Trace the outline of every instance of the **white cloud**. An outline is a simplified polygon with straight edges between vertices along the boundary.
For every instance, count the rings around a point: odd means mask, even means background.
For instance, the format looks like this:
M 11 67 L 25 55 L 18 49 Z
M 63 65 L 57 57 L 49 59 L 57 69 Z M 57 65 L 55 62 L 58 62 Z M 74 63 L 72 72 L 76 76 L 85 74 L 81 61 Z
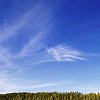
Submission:
M 2 25 L 0 29 L 0 41 L 2 41 L 8 38 L 12 35 L 13 35 L 14 31 L 13 27 L 9 24 L 5 23 L 7 24 Z
M 12 55 L 7 48 L 0 46 L 0 67 L 5 68 L 14 68 L 15 66 L 13 63 L 12 59 Z
M 48 87 L 53 86 L 64 85 L 58 82 L 57 84 L 57 82 L 55 83 L 51 82 L 53 83 L 44 83 L 40 81 L 32 81 L 24 80 L 20 78 L 13 78 L 15 77 L 11 74 L 7 74 L 9 73 L 5 71 L 2 71 L 0 74 L 0 93 L 6 93 L 17 92 L 21 91 L 20 92 L 28 91 L 27 92 L 31 90 L 34 92 L 35 92 L 34 89 L 36 89 L 40 88 L 38 89 L 43 88 L 41 89 Z
M 76 50 L 70 47 L 62 45 L 56 45 L 58 46 L 48 48 L 47 51 L 53 58 L 55 61 L 71 61 L 80 60 L 84 60 L 82 52 L 78 50 Z
M 31 54 L 32 55 L 33 54 L 40 49 L 43 48 L 43 43 L 44 39 L 43 41 L 45 35 L 43 34 L 45 33 L 41 33 L 41 32 L 37 34 L 31 39 L 29 41 L 27 44 L 25 44 L 20 53 L 19 56 L 27 56 Z
M 51 27 L 49 26 L 52 24 L 48 22 L 52 19 L 52 14 L 47 10 L 49 9 L 45 9 L 44 5 L 40 3 L 36 3 L 36 5 L 34 5 L 31 9 L 25 10 L 27 11 L 21 14 L 18 15 L 20 16 L 14 19 L 11 19 L 10 23 L 6 22 L 2 25 L 0 25 L 0 44 L 1 44 L 6 41 L 3 41 L 8 39 L 9 42 L 9 38 L 13 36 L 16 36 L 17 34 L 21 34 L 21 32 L 17 32 L 22 29 L 22 31 L 24 26 L 24 30 L 27 26 L 30 26 L 32 30 L 33 27 L 33 30 L 31 32 L 32 36 L 29 41 L 25 44 L 23 45 L 22 49 L 20 48 L 21 49 L 20 53 L 16 54 L 12 53 L 10 53 L 10 50 L 5 47 L 4 47 L 0 45 L 0 66 L 1 66 L 5 67 L 4 66 L 8 67 L 7 66 L 11 67 L 14 66 L 15 68 L 16 64 L 19 66 L 17 63 L 18 59 L 21 59 L 26 61 L 25 56 L 31 56 L 29 55 L 33 56 L 34 55 L 36 51 L 41 50 L 39 49 L 43 48 L 44 44 L 43 41 L 44 43 L 45 38 L 47 38 L 47 34 L 51 31 Z M 12 49 L 12 46 L 10 46 L 10 49 Z M 36 15 L 40 14 L 39 15 L 39 16 Z M 45 35 L 46 33 L 46 37 Z M 24 58 L 21 58 L 22 57 Z
M 52 18 L 52 13 L 42 5 L 37 4 L 36 6 L 35 6 L 29 11 L 21 15 L 18 15 L 21 17 L 12 21 L 11 19 L 11 23 L 7 23 L 7 22 L 0 26 L 0 43 L 3 43 L 5 39 L 6 40 L 20 33 L 20 34 L 22 33 L 18 32 L 20 30 L 27 27 L 27 26 L 31 28 L 31 29 L 33 28 L 34 29 L 30 32 L 33 34 L 29 41 L 25 44 L 24 45 L 21 50 L 18 54 L 11 53 L 9 49 L 0 45 L 0 92 L 4 93 L 9 92 L 13 92 L 30 89 L 41 88 L 50 86 L 61 85 L 58 83 L 52 83 L 34 84 L 34 82 L 27 82 L 28 79 L 25 80 L 25 82 L 21 82 L 19 79 L 18 80 L 16 75 L 14 79 L 14 75 L 15 74 L 19 74 L 25 70 L 26 70 L 28 66 L 31 66 L 32 68 L 32 65 L 42 63 L 56 61 L 71 61 L 80 60 L 84 60 L 82 52 L 78 50 L 74 50 L 73 48 L 64 46 L 65 45 L 59 45 L 52 47 L 50 47 L 47 49 L 44 48 L 45 43 L 45 38 L 47 38 L 49 33 L 53 30 L 52 28 L 53 23 Z M 13 72 L 11 68 L 15 68 L 14 72 Z M 10 74 L 7 72 L 11 72 Z M 43 49 L 43 51 L 40 50 Z M 39 51 L 38 53 L 36 52 Z M 28 59 L 27 57 L 28 55 Z M 13 74 L 11 73 L 15 73 Z
M 2 71 L 1 73 L 0 71 L 0 92 L 3 93 L 8 92 L 8 91 L 13 89 L 11 88 L 16 88 L 15 84 L 12 83 L 12 81 L 16 80 L 10 76 L 6 71 Z
M 93 92 L 94 93 L 98 93 L 99 90 L 100 92 L 100 84 L 99 86 L 97 85 L 85 85 L 81 86 L 77 86 L 76 88 L 77 90 L 85 93 L 89 93 Z
M 19 56 L 27 56 L 35 54 L 35 52 L 39 50 L 44 48 L 45 43 L 43 42 L 47 42 L 46 41 L 50 35 L 49 33 L 53 30 L 53 26 L 52 28 L 54 22 L 50 20 L 52 20 L 52 15 L 51 10 L 45 8 L 45 7 L 42 3 L 38 3 L 35 9 L 32 14 L 31 19 L 32 17 L 31 22 L 30 24 L 29 24 L 32 30 L 31 32 L 32 34 L 30 38 L 27 43 L 24 44 L 20 52 Z
M 54 47 L 49 47 L 51 48 L 45 49 L 42 53 L 40 50 L 40 52 L 36 54 L 33 54 L 33 53 L 31 50 L 34 50 L 35 47 L 33 47 L 38 45 L 38 41 L 37 38 L 40 38 L 39 42 L 40 42 L 42 37 L 41 34 L 39 34 L 32 40 L 30 40 L 28 44 L 23 48 L 22 54 L 25 53 L 22 57 L 18 55 L 10 53 L 9 49 L 6 48 L 2 46 L 0 46 L 0 63 L 1 63 L 0 67 L 7 67 L 3 70 L 0 69 L 0 92 L 3 93 L 12 92 L 27 91 L 33 89 L 33 90 L 36 89 L 45 88 L 51 86 L 63 85 L 63 82 L 53 82 L 49 83 L 33 82 L 28 82 L 28 79 L 24 80 L 21 76 L 21 78 L 18 78 L 17 75 L 19 75 L 25 71 L 23 70 L 28 70 L 27 67 L 30 66 L 32 67 L 32 65 L 42 63 L 54 61 L 70 61 L 70 60 L 67 59 L 75 60 L 83 60 L 82 53 L 80 51 L 76 50 L 73 49 L 69 47 L 69 48 L 63 45 L 58 45 Z M 27 58 L 26 54 L 30 54 L 31 55 L 32 56 L 28 56 L 28 58 Z M 10 69 L 14 67 L 16 69 L 14 70 Z M 18 68 L 16 67 L 17 65 L 18 67 Z
M 8 22 L 6 22 L 1 25 L 0 24 L 0 87 L 1 93 L 10 92 L 19 91 L 23 90 L 23 91 L 27 89 L 38 88 L 46 87 L 55 85 L 57 84 L 51 83 L 45 83 L 41 84 L 41 83 L 36 85 L 34 82 L 28 83 L 26 82 L 24 83 L 18 80 L 17 77 L 18 74 L 22 74 L 19 72 L 23 72 L 23 71 L 25 68 L 26 70 L 29 63 L 32 67 L 33 63 L 32 62 L 36 62 L 34 60 L 35 56 L 37 58 L 39 57 L 34 53 L 44 47 L 43 41 L 44 43 L 45 38 L 47 38 L 47 34 L 51 31 L 51 23 L 48 22 L 52 19 L 51 15 L 47 9 L 45 9 L 44 5 L 37 3 L 32 9 L 28 10 L 29 11 L 24 13 L 17 15 L 20 16 L 14 19 L 11 19 L 10 23 Z M 25 28 L 27 28 L 27 26 L 30 28 L 29 31 L 32 30 L 31 32 L 31 36 L 32 36 L 29 41 L 25 44 L 24 45 L 22 49 L 20 47 L 21 51 L 18 54 L 12 53 L 9 51 L 13 48 L 12 47 L 11 45 L 9 48 L 8 50 L 8 45 L 2 46 L 1 44 L 6 43 L 8 42 L 10 38 L 18 35 L 24 32 L 22 32 Z M 29 62 L 27 64 L 27 60 L 28 60 L 26 56 L 30 55 L 32 56 L 32 59 L 29 56 L 29 60 L 31 59 L 31 63 Z M 11 69 L 14 68 L 15 68 L 15 70 Z M 15 74 L 15 79 L 14 77 Z M 28 80 L 27 78 L 26 81 Z M 18 31 L 22 31 L 20 32 Z M 38 15 L 40 16 L 37 16 Z M 28 38 L 27 39 L 28 41 Z
M 35 54 L 35 52 L 32 54 L 31 55 L 28 59 L 30 60 L 25 64 L 30 65 L 32 65 L 37 64 L 49 62 L 55 62 L 60 61 L 58 62 L 62 61 L 61 62 L 65 61 L 70 62 L 68 61 L 73 61 L 82 60 L 82 61 L 86 59 L 85 57 L 86 55 L 81 51 L 74 49 L 69 46 L 61 45 L 62 44 L 58 45 L 57 45 L 53 47 L 45 48 L 44 47 L 43 51 L 38 52 L 40 53 Z
M 20 19 L 13 20 L 15 21 L 13 22 L 14 21 L 10 22 L 11 23 L 6 22 L 2 25 L 0 25 L 0 42 L 1 42 L 11 37 L 16 35 L 17 33 L 18 35 L 18 32 L 25 24 L 29 19 L 31 15 L 31 11 L 27 13 L 26 13 L 22 16 L 20 16 Z
M 2 42 L 7 39 L 8 39 L 13 36 L 17 36 L 15 35 L 19 34 L 19 32 L 18 31 L 22 29 L 25 30 L 23 29 L 27 28 L 28 24 L 32 29 L 32 27 L 35 28 L 33 27 L 38 28 L 39 27 L 40 29 L 40 26 L 42 26 L 42 27 L 41 32 L 43 29 L 43 28 L 45 25 L 44 26 L 39 24 L 41 23 L 38 21 L 44 18 L 44 16 L 43 15 L 38 17 L 37 19 L 37 14 L 38 14 L 44 10 L 45 14 L 44 12 L 45 15 L 47 11 L 43 9 L 41 11 L 41 6 L 44 6 L 42 5 L 38 3 L 31 8 L 29 10 L 29 7 L 27 12 L 27 8 L 25 12 L 24 11 L 20 13 L 19 12 L 17 17 L 14 17 L 14 19 L 11 19 L 10 22 L 6 21 L 2 24 L 0 26 L 0 42 Z M 42 22 L 41 24 L 42 24 L 46 24 Z M 34 20 L 34 24 L 33 22 Z M 21 34 L 21 31 L 20 33 Z

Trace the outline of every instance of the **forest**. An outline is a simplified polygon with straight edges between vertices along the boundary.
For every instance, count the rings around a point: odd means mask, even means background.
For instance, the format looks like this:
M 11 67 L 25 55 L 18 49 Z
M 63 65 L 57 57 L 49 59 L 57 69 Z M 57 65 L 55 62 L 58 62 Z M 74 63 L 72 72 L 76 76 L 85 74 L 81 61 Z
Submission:
M 89 94 L 85 93 L 85 94 L 78 92 L 62 92 L 64 93 L 60 92 L 62 93 L 58 92 L 45 92 L 33 93 L 29 93 L 25 92 L 23 93 L 19 92 L 21 93 L 12 93 L 4 94 L 0 94 L 0 100 L 100 100 L 100 94 L 99 93 L 95 94 L 97 93 L 87 93 Z

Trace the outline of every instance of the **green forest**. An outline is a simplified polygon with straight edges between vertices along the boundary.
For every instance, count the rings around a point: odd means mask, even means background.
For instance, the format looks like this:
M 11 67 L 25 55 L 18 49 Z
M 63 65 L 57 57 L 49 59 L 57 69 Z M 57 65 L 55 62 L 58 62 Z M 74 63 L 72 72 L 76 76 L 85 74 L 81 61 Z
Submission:
M 62 92 L 64 93 L 56 92 L 45 92 L 33 93 L 29 93 L 25 92 L 27 93 L 14 93 L 4 94 L 0 94 L 0 100 L 100 100 L 100 94 L 99 93 L 95 94 L 97 93 L 90 93 L 86 94 L 85 92 L 85 94 L 78 92 Z

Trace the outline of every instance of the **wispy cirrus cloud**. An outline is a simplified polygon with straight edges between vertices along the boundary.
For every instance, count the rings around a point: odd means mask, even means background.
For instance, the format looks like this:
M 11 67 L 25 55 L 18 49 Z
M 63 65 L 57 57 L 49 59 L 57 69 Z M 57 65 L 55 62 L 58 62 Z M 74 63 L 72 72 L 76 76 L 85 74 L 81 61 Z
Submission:
M 41 55 L 41 51 L 37 56 L 37 51 L 41 50 L 45 44 L 45 38 L 49 37 L 48 36 L 48 33 L 50 33 L 52 29 L 51 30 L 52 24 L 54 22 L 51 22 L 52 18 L 52 14 L 48 9 L 47 10 L 43 4 L 37 3 L 37 4 L 27 11 L 25 12 L 21 12 L 22 14 L 19 13 L 19 17 L 15 17 L 15 19 L 11 19 L 11 21 L 9 22 L 7 21 L 1 25 L 0 26 L 0 87 L 1 93 L 13 92 L 22 91 L 20 90 L 24 91 L 29 89 L 42 88 L 52 86 L 59 85 L 59 83 L 52 83 L 54 82 L 48 83 L 42 83 L 40 82 L 36 83 L 32 82 L 28 82 L 27 83 L 28 79 L 25 80 L 25 81 L 26 82 L 20 81 L 24 79 L 20 78 L 18 80 L 17 74 L 23 73 L 23 69 L 27 68 L 29 63 L 32 66 L 36 60 L 34 60 L 36 57 L 38 61 L 38 57 Z M 31 35 L 32 36 L 26 39 L 29 40 L 27 43 L 23 44 L 22 48 L 20 48 L 20 51 L 15 54 L 13 51 L 11 54 L 12 47 L 9 43 L 10 46 L 7 45 L 3 46 L 2 44 L 8 41 L 10 40 L 8 39 L 16 38 L 17 35 L 24 34 L 24 32 L 23 32 L 25 29 L 28 30 L 28 31 Z M 28 61 L 27 56 L 32 56 L 28 58 L 30 59 Z M 12 71 L 12 68 L 14 68 L 16 69 Z M 27 29 L 25 28 L 30 27 Z
M 13 21 L 12 20 L 9 24 L 7 21 L 2 25 L 0 25 L 0 42 L 2 42 L 7 39 L 13 36 L 15 36 L 20 33 L 18 32 L 21 28 L 25 27 L 24 26 L 30 18 L 30 17 L 32 13 L 32 11 L 24 13 L 24 15 L 23 16 L 19 16 L 21 17 L 17 19 Z
M 100 92 L 100 85 L 94 85 L 90 84 L 92 85 L 87 85 L 77 86 L 76 89 L 82 92 L 87 93 L 98 93 L 99 90 Z
M 42 48 L 43 48 L 44 36 L 46 35 L 43 33 L 38 33 L 31 39 L 30 39 L 28 43 L 24 45 L 19 55 L 20 56 L 26 56 L 30 55 L 35 54 L 35 52 Z
M 64 44 L 60 44 L 58 45 L 46 48 L 44 53 L 41 54 L 43 55 L 41 60 L 39 60 L 36 62 L 37 64 L 40 63 L 51 62 L 56 61 L 59 62 L 57 61 L 61 62 L 66 61 L 67 62 L 81 60 L 85 60 L 85 56 L 83 55 L 85 55 L 82 51 L 78 50 L 75 49 L 70 46 L 62 45 Z
M 15 66 L 12 59 L 13 59 L 13 57 L 11 53 L 10 53 L 8 48 L 1 46 L 0 47 L 0 68 L 4 69 L 7 68 L 14 68 Z
M 10 52 L 11 49 L 12 51 L 12 46 L 7 50 L 6 50 L 9 46 L 7 44 L 7 48 L 6 48 L 6 44 L 5 47 L 1 45 L 0 46 L 0 49 L 2 49 L 0 52 L 1 56 L 0 59 L 1 59 L 0 63 L 1 61 L 1 66 L 4 66 L 3 63 L 7 66 L 9 65 L 10 66 L 14 66 L 15 68 L 16 64 L 19 66 L 17 63 L 18 58 L 24 60 L 25 60 L 24 57 L 30 55 L 34 55 L 36 51 L 40 50 L 45 45 L 44 42 L 45 38 L 49 37 L 47 35 L 51 30 L 51 24 L 50 20 L 52 19 L 52 13 L 47 9 L 45 9 L 45 7 L 41 2 L 37 2 L 34 6 L 29 9 L 25 11 L 21 14 L 19 13 L 18 17 L 14 19 L 12 19 L 9 23 L 7 22 L 2 25 L 0 25 L 0 43 L 1 44 L 7 40 L 6 42 L 9 41 L 9 38 L 12 39 L 14 35 L 15 36 L 19 35 L 23 33 L 24 34 L 21 30 L 23 30 L 27 28 L 27 26 L 29 26 L 28 30 L 31 34 L 31 37 L 28 38 L 30 38 L 28 42 L 23 45 L 21 49 L 20 47 L 20 52 L 19 52 L 16 54 Z M 31 24 L 30 22 L 31 20 Z M 22 57 L 24 58 L 21 58 Z
M 56 61 L 71 61 L 80 60 L 84 60 L 83 53 L 78 50 L 74 49 L 71 48 L 73 47 L 68 47 L 64 45 L 61 45 L 61 44 L 47 48 L 44 48 L 41 52 L 41 49 L 38 53 L 34 52 L 37 51 L 33 49 L 35 48 L 34 45 L 38 45 L 33 43 L 35 43 L 35 41 L 33 38 L 32 43 L 30 42 L 22 49 L 26 51 L 22 51 L 23 53 L 17 55 L 15 54 L 11 54 L 8 48 L 5 48 L 1 47 L 0 50 L 0 60 L 1 64 L 0 66 L 4 67 L 3 63 L 5 64 L 6 70 L 4 70 L 0 71 L 0 87 L 1 93 L 15 92 L 22 91 L 26 91 L 34 89 L 43 89 L 47 87 L 57 86 L 66 84 L 68 83 L 58 82 L 48 82 L 50 83 L 44 82 L 44 83 L 40 81 L 41 82 L 33 82 L 35 81 L 28 82 L 28 79 L 24 80 L 26 81 L 20 81 L 24 79 L 16 77 L 16 75 L 21 73 L 23 73 L 24 69 L 26 70 L 28 66 L 32 67 L 32 65 L 37 64 L 49 62 Z M 10 74 L 10 71 L 11 67 L 14 68 L 16 67 L 16 68 L 13 73 L 12 71 Z M 37 35 L 36 40 L 40 37 L 40 41 L 41 39 L 41 35 L 39 34 L 40 36 Z M 26 56 L 29 54 L 31 56 Z M 15 66 L 18 66 L 18 69 L 17 67 Z M 33 47 L 31 48 L 32 45 Z M 33 50 L 35 51 L 30 51 Z M 15 75 L 13 74 L 17 74 Z M 35 92 L 34 90 L 33 92 Z
M 50 35 L 50 33 L 53 29 L 53 21 L 51 21 L 52 19 L 52 13 L 48 10 L 43 7 L 41 11 L 40 9 L 37 13 L 36 11 L 36 14 L 33 13 L 33 18 L 35 19 L 33 23 L 32 22 L 31 27 L 33 27 L 33 31 L 32 32 L 31 31 L 32 35 L 28 41 L 28 42 L 24 44 L 20 52 L 20 56 L 29 56 L 27 55 L 31 54 L 29 55 L 36 54 L 34 53 L 41 49 L 43 49 L 46 43 L 46 40 L 48 40 L 48 38 Z M 39 14 L 38 18 L 36 15 Z M 40 11 L 42 12 L 39 12 Z
M 4 71 L 3 70 L 0 74 L 0 93 L 6 93 L 17 92 L 21 91 L 19 92 L 23 92 L 27 91 L 27 92 L 31 90 L 33 91 L 31 92 L 37 92 L 33 89 L 38 89 L 42 88 L 43 89 L 47 87 L 48 87 L 56 86 L 63 85 L 66 83 L 56 82 L 57 83 L 53 82 L 50 83 L 38 81 L 32 81 L 28 80 L 22 81 L 24 80 L 15 77 L 11 74 L 8 74 L 8 72 Z
M 2 24 L 0 26 L 0 67 L 7 67 L 9 69 L 11 67 L 22 66 L 22 65 L 20 61 L 19 62 L 20 58 L 22 62 L 28 62 L 27 61 L 26 56 L 32 55 L 32 59 L 35 63 L 34 58 L 36 56 L 35 53 L 39 50 L 41 50 L 45 44 L 44 42 L 46 37 L 48 37 L 48 33 L 50 33 L 52 25 L 53 22 L 51 22 L 52 18 L 52 14 L 53 15 L 49 9 L 46 9 L 47 6 L 43 3 L 41 2 L 36 2 L 35 5 L 29 8 L 26 7 L 26 11 L 21 12 L 21 14 L 19 10 L 18 16 L 17 16 L 12 19 L 11 18 L 9 23 L 7 20 Z M 24 34 L 24 32 L 23 32 L 25 29 L 29 31 L 27 32 L 30 32 L 25 34 L 31 34 L 31 37 L 27 37 L 28 42 L 23 44 L 21 49 L 20 47 L 19 49 L 21 50 L 16 53 L 16 54 L 13 52 L 11 53 L 13 46 L 7 43 L 7 45 L 3 46 L 1 44 L 5 43 L 6 45 L 5 40 L 8 42 L 10 38 L 11 41 L 16 35 L 16 39 L 17 35 Z M 27 64 L 25 63 L 26 64 L 22 63 L 24 64 L 23 66 L 27 66 Z M 13 5 L 12 9 L 14 7 Z M 35 56 L 33 56 L 34 54 Z M 28 29 L 27 28 L 28 26 Z
M 41 2 L 38 2 L 33 7 L 29 7 L 28 8 L 26 7 L 26 11 L 23 11 L 23 12 L 17 14 L 17 16 L 14 17 L 13 19 L 10 20 L 10 22 L 9 21 L 7 21 L 7 18 L 6 21 L 4 23 L 0 24 L 0 42 L 3 42 L 4 40 L 9 39 L 10 37 L 16 36 L 16 35 L 23 33 L 24 34 L 23 32 L 19 32 L 19 30 L 25 30 L 25 28 L 27 28 L 27 26 L 30 26 L 30 29 L 32 29 L 33 28 L 34 30 L 33 29 L 31 33 L 33 33 L 36 34 L 37 32 L 44 32 L 44 30 L 46 30 L 47 31 L 48 30 L 49 31 L 50 28 L 49 28 L 51 25 L 49 24 L 49 22 L 52 19 L 52 17 L 51 18 L 52 15 L 49 10 L 45 9 L 45 8 Z M 12 6 L 12 9 L 14 6 Z M 30 23 L 30 21 L 32 22 Z M 34 31 L 36 29 L 36 31 Z M 33 32 L 36 32 L 36 33 Z M 45 29 L 45 28 L 47 28 Z M 10 11 L 9 12 L 10 12 Z M 19 11 L 20 12 L 20 11 Z M 49 16 L 50 16 L 50 17 Z M 48 24 L 49 24 L 49 25 Z M 49 26 L 49 27 L 48 26 Z M 24 29 L 23 29 L 24 28 Z M 33 36 L 34 36 L 34 35 Z
M 50 83 L 44 82 L 46 83 L 36 82 L 38 83 L 31 82 L 27 82 L 28 80 L 27 78 L 24 82 L 20 80 L 24 80 L 22 78 L 18 79 L 17 76 L 17 74 L 22 74 L 29 66 L 32 67 L 33 65 L 43 63 L 55 61 L 55 62 L 60 61 L 58 62 L 69 61 L 83 60 L 86 59 L 82 56 L 85 55 L 80 51 L 73 48 L 69 46 L 70 47 L 61 44 L 54 46 L 49 47 L 45 45 L 47 45 L 47 41 L 49 41 L 49 37 L 54 27 L 54 20 L 51 18 L 53 17 L 52 9 L 47 9 L 47 5 L 42 4 L 40 3 L 36 3 L 36 5 L 24 12 L 21 12 L 22 14 L 19 13 L 18 17 L 14 19 L 9 22 L 7 22 L 2 25 L 0 25 L 0 44 L 1 44 L 7 40 L 6 42 L 18 35 L 20 36 L 20 34 L 31 34 L 29 35 L 25 35 L 30 37 L 25 37 L 26 39 L 25 43 L 21 46 L 18 47 L 20 47 L 18 52 L 15 54 L 13 51 L 11 54 L 12 47 L 9 43 L 10 47 L 7 45 L 4 46 L 0 45 L 0 89 L 2 93 L 11 92 L 22 91 L 30 89 L 41 88 L 52 86 L 61 85 L 61 83 L 50 82 Z M 17 41 L 19 46 L 20 44 L 23 40 Z M 13 70 L 12 72 L 12 68 L 15 68 L 14 72 Z M 27 31 L 27 33 L 25 33 L 23 32 Z M 14 74 L 16 74 L 15 78 L 14 75 Z M 17 47 L 16 45 L 16 47 L 15 50 Z
M 72 47 L 61 45 L 56 45 L 58 46 L 51 47 L 47 49 L 48 53 L 55 59 L 53 60 L 60 61 L 71 61 L 80 60 L 84 60 L 83 53 L 81 51 L 73 49 Z

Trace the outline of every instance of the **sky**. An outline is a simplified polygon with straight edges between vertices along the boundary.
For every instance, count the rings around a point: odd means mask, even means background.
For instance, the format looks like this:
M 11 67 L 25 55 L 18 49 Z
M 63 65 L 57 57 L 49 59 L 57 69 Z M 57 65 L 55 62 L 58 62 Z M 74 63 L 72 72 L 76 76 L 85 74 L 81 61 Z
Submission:
M 63 92 L 78 91 L 83 93 L 94 92 L 100 92 L 100 1 L 98 0 L 0 0 L 0 93 L 19 92 L 52 92 L 56 91 L 59 92 Z

